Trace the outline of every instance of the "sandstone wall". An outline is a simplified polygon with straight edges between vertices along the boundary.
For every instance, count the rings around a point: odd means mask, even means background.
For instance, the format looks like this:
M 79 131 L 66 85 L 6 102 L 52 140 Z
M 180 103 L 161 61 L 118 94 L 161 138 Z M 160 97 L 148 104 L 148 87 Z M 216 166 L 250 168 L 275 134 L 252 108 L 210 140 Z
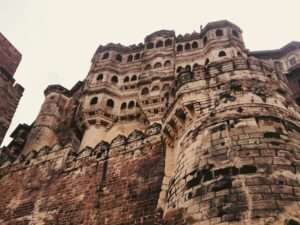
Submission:
M 46 225 L 71 224 L 113 224 L 117 225 L 142 224 L 153 224 L 157 214 L 156 208 L 163 175 L 164 162 L 163 157 L 164 153 L 160 135 L 151 134 L 145 135 L 139 132 L 127 137 L 120 137 L 111 144 L 101 142 L 95 149 L 87 148 L 78 153 L 73 152 L 69 146 L 59 149 L 41 149 L 38 154 L 29 156 L 17 165 L 0 169 L 0 192 L 5 194 L 0 194 L 0 224 L 6 225 L 27 224 L 35 225 L 42 224 Z
M 0 33 L 0 98 L 1 102 L 0 107 L 0 146 L 2 142 L 7 130 L 8 130 L 9 126 L 23 92 L 23 88 L 20 84 L 15 84 L 13 77 L 16 70 L 21 60 L 21 55 L 9 41 Z
M 166 173 L 170 178 L 166 195 L 165 218 L 171 224 L 178 220 L 177 224 L 285 224 L 289 219 L 300 218 L 299 143 L 300 128 L 299 119 L 299 110 L 292 98 L 291 92 L 287 88 L 286 80 L 281 74 L 277 74 L 271 65 L 249 58 L 248 60 L 240 59 L 224 61 L 192 72 L 182 72 L 179 76 L 177 93 L 179 97 L 166 118 L 164 132 L 169 146 L 168 150 L 173 152 L 174 156 L 171 168 L 167 166 Z
M 1 144 L 9 127 L 12 120 L 14 114 L 17 108 L 19 102 L 22 96 L 24 90 L 22 86 L 18 84 L 14 84 L 14 80 L 10 77 L 6 75 L 3 71 L 0 70 L 0 97 L 1 101 L 0 108 L 0 144 Z

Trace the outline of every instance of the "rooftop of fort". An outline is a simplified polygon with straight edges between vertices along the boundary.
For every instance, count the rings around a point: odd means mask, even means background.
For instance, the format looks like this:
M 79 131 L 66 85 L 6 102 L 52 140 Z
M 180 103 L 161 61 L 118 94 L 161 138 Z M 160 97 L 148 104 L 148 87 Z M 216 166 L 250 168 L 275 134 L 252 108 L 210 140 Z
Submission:
M 219 21 L 211 22 L 207 24 L 203 29 L 202 26 L 200 32 L 187 33 L 183 35 L 180 34 L 176 36 L 176 34 L 174 30 L 162 30 L 156 31 L 148 35 L 144 38 L 144 43 L 135 44 L 127 46 L 124 45 L 119 43 L 118 44 L 114 43 L 109 43 L 105 45 L 100 45 L 97 49 L 95 53 L 95 55 L 103 52 L 112 50 L 121 53 L 132 53 L 140 51 L 146 48 L 147 48 L 147 44 L 156 38 L 165 38 L 165 39 L 169 38 L 174 39 L 176 43 L 177 43 L 194 40 L 204 38 L 205 35 L 209 30 L 224 27 L 233 27 L 231 28 L 238 30 L 236 31 L 242 32 L 242 31 L 238 26 L 233 23 L 226 20 L 221 20 Z

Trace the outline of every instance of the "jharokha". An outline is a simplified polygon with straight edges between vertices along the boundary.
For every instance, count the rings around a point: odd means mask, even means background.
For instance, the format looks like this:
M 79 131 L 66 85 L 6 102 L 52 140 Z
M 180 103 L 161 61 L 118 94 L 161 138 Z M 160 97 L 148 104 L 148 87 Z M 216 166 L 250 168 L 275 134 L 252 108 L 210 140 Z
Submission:
M 251 51 L 244 46 L 241 28 L 228 21 L 210 22 L 198 32 L 179 36 L 170 30 L 161 30 L 146 36 L 144 43 L 128 46 L 109 44 L 99 47 L 92 58 L 91 67 L 85 79 L 69 90 L 59 85 L 49 85 L 45 91 L 45 99 L 39 114 L 31 125 L 21 124 L 11 133 L 12 141 L 1 148 L 0 163 L 0 225 L 211 225 L 300 225 L 300 107 L 300 42 L 292 42 L 277 50 Z M 5 38 L 1 37 L 0 110 L 0 140 L 3 139 L 23 90 L 20 85 L 14 85 L 13 74 L 20 60 L 20 54 Z

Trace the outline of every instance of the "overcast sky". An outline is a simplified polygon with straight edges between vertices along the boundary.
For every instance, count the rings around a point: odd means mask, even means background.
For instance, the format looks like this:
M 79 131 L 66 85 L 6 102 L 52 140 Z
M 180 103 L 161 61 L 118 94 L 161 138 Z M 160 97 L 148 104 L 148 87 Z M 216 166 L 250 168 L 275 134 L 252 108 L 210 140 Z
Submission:
M 177 0 L 100 0 L 96 1 L 88 0 L 0 0 L 0 30 L 16 47 L 22 53 L 23 58 L 15 76 L 18 83 L 25 87 L 25 92 L 4 143 L 8 144 L 9 140 L 8 136 L 19 123 L 31 123 L 37 115 L 43 100 L 43 91 L 48 84 L 60 84 L 70 89 L 79 80 L 84 79 L 87 74 L 92 56 L 98 45 L 113 42 L 127 45 L 142 42 L 145 36 L 160 29 L 174 29 L 177 35 L 200 30 L 200 26 L 212 21 L 226 19 L 232 21 L 242 28 L 246 46 L 251 50 L 272 49 L 281 47 L 293 40 L 300 40 L 299 18 L 300 0 L 288 0 L 282 1 L 278 0 L 253 0 L 249 1 L 235 0 L 187 0 L 183 1 Z

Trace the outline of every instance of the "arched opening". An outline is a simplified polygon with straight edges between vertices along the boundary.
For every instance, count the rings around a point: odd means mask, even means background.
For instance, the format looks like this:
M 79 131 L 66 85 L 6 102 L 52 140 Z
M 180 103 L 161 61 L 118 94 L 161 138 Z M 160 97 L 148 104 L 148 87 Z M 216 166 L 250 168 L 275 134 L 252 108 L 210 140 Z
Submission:
M 286 225 L 300 225 L 300 221 L 297 221 L 293 219 L 289 219 L 286 223 Z
M 151 65 L 149 64 L 147 65 L 146 65 L 144 70 L 150 70 L 151 69 Z
M 133 56 L 131 55 L 129 55 L 127 59 L 127 62 L 132 62 L 133 60 Z
M 149 93 L 149 89 L 146 87 L 144 87 L 141 92 L 141 95 L 148 95 Z
M 163 41 L 159 40 L 156 44 L 156 48 L 164 47 L 163 46 Z
M 128 105 L 128 108 L 131 109 L 135 106 L 135 102 L 134 101 L 130 101 Z
M 183 50 L 183 46 L 182 45 L 178 45 L 177 48 L 177 52 L 182 52 Z
M 98 97 L 93 97 L 90 101 L 90 105 L 94 105 L 98 103 Z
M 165 46 L 171 46 L 172 44 L 172 40 L 171 39 L 167 39 L 166 41 L 165 39 Z
M 167 60 L 166 62 L 165 60 L 164 67 L 168 67 L 172 65 L 171 64 L 170 60 Z
M 108 99 L 106 103 L 106 106 L 112 108 L 114 107 L 114 101 L 112 99 Z
M 140 59 L 140 54 L 138 52 L 136 55 L 135 53 L 134 59 L 136 60 Z
M 136 81 L 137 80 L 137 76 L 135 75 L 134 74 L 131 78 L 131 81 Z
M 125 103 L 124 101 L 121 105 L 120 109 L 122 110 L 126 109 L 127 105 L 126 101 Z
M 116 54 L 116 60 L 120 62 L 122 61 L 122 57 L 119 53 L 117 56 Z
M 241 57 L 242 56 L 241 52 L 238 51 L 237 54 L 238 57 Z
M 185 50 L 190 50 L 191 48 L 190 42 L 189 44 L 188 42 L 185 46 Z
M 208 58 L 205 60 L 205 65 L 208 65 L 210 61 Z
M 158 85 L 154 86 L 151 90 L 152 91 L 158 91 L 159 90 L 159 86 Z
M 146 47 L 148 48 L 146 49 L 153 49 L 154 48 L 154 44 L 151 42 L 149 42 Z
M 238 31 L 234 30 L 233 29 L 232 33 L 234 37 L 239 38 L 239 35 Z
M 114 83 L 118 83 L 118 77 L 117 76 L 113 76 L 111 79 L 111 82 Z
M 193 70 L 197 69 L 198 67 L 199 69 L 199 64 L 195 63 L 193 66 Z
M 98 75 L 96 79 L 98 81 L 104 80 L 103 79 L 103 74 L 98 74 Z
M 198 48 L 198 44 L 195 40 L 192 44 L 192 48 L 194 49 Z
M 162 64 L 160 62 L 156 62 L 158 63 L 155 63 L 154 67 L 155 69 L 163 67 L 162 66 Z
M 190 65 L 186 65 L 185 70 L 185 71 L 189 71 L 190 73 L 191 69 L 191 66 Z
M 216 32 L 216 36 L 218 37 L 223 36 L 223 30 L 219 29 L 217 29 Z
M 170 86 L 169 84 L 164 84 L 162 90 L 167 90 L 171 87 Z
M 129 77 L 127 75 L 124 79 L 124 83 L 129 82 Z
M 169 105 L 169 94 L 167 91 L 164 95 L 165 106 L 168 107 Z
M 105 54 L 104 52 L 102 59 L 108 59 L 109 57 L 109 53 L 107 51 Z
M 206 45 L 208 40 L 206 36 L 203 38 L 203 46 L 205 46 Z
M 177 73 L 181 72 L 182 68 L 180 65 L 179 67 L 177 67 L 176 71 Z
M 226 55 L 225 51 L 220 51 L 218 54 L 219 57 L 225 57 Z

